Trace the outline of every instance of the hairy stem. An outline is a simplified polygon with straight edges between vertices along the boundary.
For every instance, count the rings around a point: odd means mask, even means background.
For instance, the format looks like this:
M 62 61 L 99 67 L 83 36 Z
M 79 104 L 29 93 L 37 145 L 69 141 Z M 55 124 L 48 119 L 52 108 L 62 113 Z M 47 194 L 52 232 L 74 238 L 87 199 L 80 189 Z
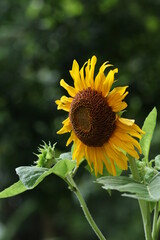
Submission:
M 158 238 L 159 233 L 160 229 L 160 216 L 159 216 L 157 221 L 156 224 L 156 228 L 154 234 L 153 240 L 157 240 Z
M 66 180 L 66 181 L 68 184 L 71 190 L 72 191 L 74 192 L 76 196 L 79 201 L 85 216 L 90 225 L 97 236 L 100 240 L 106 240 L 106 238 L 105 238 L 100 230 L 96 224 L 90 213 L 83 197 L 81 193 L 73 179 L 70 175 L 67 175 Z
M 157 238 L 157 223 L 159 208 L 159 204 L 157 201 L 154 209 L 154 212 L 153 223 L 152 232 L 152 236 L 153 240 L 156 240 Z
M 141 200 L 140 199 L 138 200 L 141 212 L 143 223 L 145 235 L 145 239 L 148 240 L 152 240 L 151 229 L 151 220 L 150 216 L 149 203 L 147 201 Z M 129 156 L 129 161 L 131 170 L 134 180 L 139 181 L 140 181 L 140 179 L 136 163 L 136 161 L 133 157 Z

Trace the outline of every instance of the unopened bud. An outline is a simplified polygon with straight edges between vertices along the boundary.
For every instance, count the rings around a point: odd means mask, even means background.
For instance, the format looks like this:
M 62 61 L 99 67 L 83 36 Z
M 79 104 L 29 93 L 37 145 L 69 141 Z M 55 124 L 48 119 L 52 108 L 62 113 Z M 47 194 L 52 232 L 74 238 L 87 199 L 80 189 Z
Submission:
M 44 142 L 43 141 L 44 145 L 40 145 L 40 147 L 38 149 L 39 154 L 37 154 L 35 155 L 39 158 L 38 159 L 35 163 L 36 163 L 38 167 L 42 167 L 49 168 L 53 166 L 56 162 L 55 155 L 55 148 L 56 142 L 52 147 L 50 141 L 48 145 Z

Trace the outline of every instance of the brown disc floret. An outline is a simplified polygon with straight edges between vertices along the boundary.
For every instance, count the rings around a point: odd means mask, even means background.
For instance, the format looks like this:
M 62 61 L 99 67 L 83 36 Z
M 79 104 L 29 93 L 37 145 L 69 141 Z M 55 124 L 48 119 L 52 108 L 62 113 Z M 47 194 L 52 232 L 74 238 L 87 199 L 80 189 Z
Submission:
M 69 114 L 70 121 L 73 129 L 77 137 L 87 146 L 100 147 L 109 140 L 110 137 L 115 129 L 115 123 L 116 115 L 108 104 L 106 98 L 102 96 L 102 93 L 97 91 L 90 88 L 87 88 L 77 93 L 73 100 L 71 104 L 71 108 Z

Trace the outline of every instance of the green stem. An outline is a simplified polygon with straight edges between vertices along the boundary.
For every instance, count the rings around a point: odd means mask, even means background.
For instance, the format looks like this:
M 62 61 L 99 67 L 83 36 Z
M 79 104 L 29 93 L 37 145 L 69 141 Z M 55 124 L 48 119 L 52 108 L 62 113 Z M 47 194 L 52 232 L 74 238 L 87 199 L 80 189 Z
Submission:
M 77 197 L 77 198 L 79 201 L 85 216 L 90 225 L 97 236 L 100 240 L 106 240 L 106 239 L 103 235 L 93 219 L 89 211 L 82 195 L 76 184 L 73 179 L 69 174 L 68 176 L 67 174 L 66 181 L 68 184 L 70 188 L 75 194 Z
M 154 212 L 153 223 L 152 232 L 152 236 L 153 240 L 156 240 L 158 236 L 157 235 L 157 222 L 159 210 L 159 204 L 157 201 L 154 209 Z
M 157 240 L 158 238 L 159 233 L 160 229 L 160 215 L 157 221 L 155 233 L 153 240 Z
M 151 229 L 151 221 L 150 216 L 149 203 L 147 201 L 141 200 L 140 199 L 138 200 L 141 212 L 143 223 L 145 235 L 145 239 L 148 240 L 152 240 Z M 134 180 L 139 181 L 140 181 L 140 179 L 136 163 L 135 159 L 133 157 L 129 156 L 129 161 L 131 170 Z

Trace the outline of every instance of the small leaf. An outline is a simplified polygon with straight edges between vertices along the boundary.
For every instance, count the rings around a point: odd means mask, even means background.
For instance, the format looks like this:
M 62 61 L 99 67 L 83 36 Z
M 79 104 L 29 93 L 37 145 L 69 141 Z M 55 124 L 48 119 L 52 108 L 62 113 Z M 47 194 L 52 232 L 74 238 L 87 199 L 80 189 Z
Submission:
M 139 195 L 133 194 L 128 194 L 126 193 L 122 194 L 122 196 L 131 198 L 136 199 L 145 200 L 146 201 L 153 202 L 157 202 L 151 198 L 148 193 L 147 191 L 146 194 L 137 194 Z
M 106 189 L 117 190 L 121 192 L 127 192 L 125 191 L 132 193 L 139 193 L 143 191 L 145 191 L 145 186 L 139 183 L 138 183 L 131 178 L 123 176 L 115 176 L 117 177 L 111 176 L 108 176 L 97 179 L 97 181 L 98 183 L 103 184 L 103 188 Z
M 157 155 L 155 158 L 155 168 L 158 170 L 160 170 L 160 155 Z
M 74 169 L 76 165 L 76 161 L 72 161 L 68 159 L 60 159 L 51 169 L 34 166 L 23 166 L 16 168 L 16 172 L 18 175 L 20 179 L 20 180 L 9 187 L 0 192 L 0 198 L 5 198 L 14 196 L 26 191 L 34 188 L 47 176 L 51 174 L 55 174 L 60 177 L 64 179 L 66 176 L 68 174 Z
M 142 152 L 144 155 L 144 161 L 147 162 L 148 162 L 149 152 L 151 142 L 153 134 L 156 124 L 157 112 L 156 108 L 153 108 L 153 109 L 150 113 L 145 120 L 143 125 L 142 130 L 145 131 L 145 134 L 143 135 L 141 141 L 140 139 L 140 144 L 142 148 Z
M 61 159 L 65 159 L 72 160 L 72 153 L 71 152 L 68 152 L 60 154 L 59 158 Z
M 157 175 L 153 177 L 149 184 L 146 186 L 147 190 L 148 193 L 145 195 L 141 193 L 136 196 L 137 195 L 124 194 L 124 196 L 130 197 L 138 199 L 141 199 L 152 202 L 159 202 L 160 200 L 160 173 L 157 174 Z
M 68 174 L 74 169 L 76 165 L 76 161 L 72 161 L 67 159 L 63 159 L 58 162 L 57 163 L 52 169 L 52 172 L 60 177 L 64 179 L 66 176 Z
M 153 178 L 153 177 L 157 175 L 158 171 L 156 169 L 149 167 L 145 167 L 144 170 L 144 183 L 146 184 L 150 183 L 150 182 Z
M 76 161 L 71 161 L 67 159 L 63 159 L 58 161 L 51 169 L 39 167 L 33 166 L 22 166 L 17 168 L 16 171 L 20 179 L 24 185 L 27 189 L 32 189 L 36 187 L 45 177 L 51 174 L 55 174 L 64 179 L 68 173 L 70 173 L 72 170 L 76 165 Z
M 160 199 L 160 174 L 158 173 L 155 177 L 154 176 L 148 186 L 148 191 L 151 197 L 157 201 L 159 201 Z
M 16 172 L 18 175 L 20 179 L 24 185 L 27 189 L 31 189 L 37 186 L 47 175 L 51 174 L 48 169 L 49 168 L 45 168 L 33 166 L 22 166 L 17 168 L 16 167 Z
M 11 197 L 17 195 L 26 191 L 27 189 L 23 184 L 21 181 L 19 181 L 15 183 L 9 187 L 0 192 L 0 198 L 6 198 Z
M 139 183 L 135 181 L 131 178 L 123 176 L 119 176 L 115 177 L 111 176 L 106 177 L 108 176 L 97 179 L 97 181 L 98 183 L 103 184 L 103 188 L 107 190 L 109 189 L 113 190 L 117 190 L 121 192 L 124 192 L 123 196 L 125 196 L 138 199 L 143 199 L 147 201 L 155 201 L 155 199 L 154 199 L 150 196 L 146 185 Z M 131 194 L 129 194 L 125 193 L 127 192 Z

